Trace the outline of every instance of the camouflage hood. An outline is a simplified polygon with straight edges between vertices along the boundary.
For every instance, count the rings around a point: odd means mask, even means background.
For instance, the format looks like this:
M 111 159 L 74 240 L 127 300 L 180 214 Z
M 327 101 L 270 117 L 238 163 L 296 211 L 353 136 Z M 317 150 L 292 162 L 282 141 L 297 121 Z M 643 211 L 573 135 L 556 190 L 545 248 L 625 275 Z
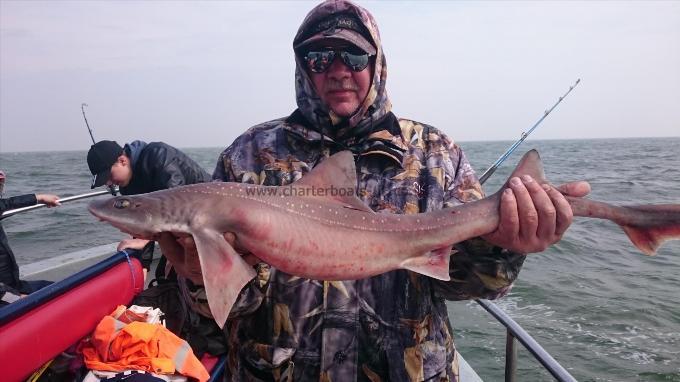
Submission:
M 313 84 L 306 71 L 304 63 L 296 53 L 296 95 L 298 110 L 312 125 L 315 130 L 336 140 L 343 141 L 351 137 L 366 136 L 374 132 L 373 127 L 382 121 L 389 113 L 391 109 L 391 104 L 388 98 L 385 86 L 387 73 L 385 59 L 376 22 L 367 10 L 346 0 L 328 0 L 313 8 L 302 23 L 293 42 L 293 47 L 302 41 L 310 28 L 321 21 L 338 14 L 348 14 L 357 18 L 367 30 L 376 49 L 376 54 L 371 87 L 366 98 L 355 113 L 348 118 L 341 118 L 327 108 L 316 93 Z

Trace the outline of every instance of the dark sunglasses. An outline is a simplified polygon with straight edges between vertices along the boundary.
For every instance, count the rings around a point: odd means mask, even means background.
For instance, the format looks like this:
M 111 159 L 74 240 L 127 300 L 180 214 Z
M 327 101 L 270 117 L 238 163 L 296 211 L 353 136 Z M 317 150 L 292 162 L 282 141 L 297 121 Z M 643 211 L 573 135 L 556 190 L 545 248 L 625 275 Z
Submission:
M 352 71 L 357 72 L 364 70 L 368 65 L 370 57 L 369 53 L 359 52 L 352 52 L 344 50 L 336 50 L 327 49 L 323 50 L 313 50 L 306 53 L 303 57 L 309 69 L 315 73 L 323 73 L 331 66 L 335 58 L 339 55 L 345 65 L 349 67 Z

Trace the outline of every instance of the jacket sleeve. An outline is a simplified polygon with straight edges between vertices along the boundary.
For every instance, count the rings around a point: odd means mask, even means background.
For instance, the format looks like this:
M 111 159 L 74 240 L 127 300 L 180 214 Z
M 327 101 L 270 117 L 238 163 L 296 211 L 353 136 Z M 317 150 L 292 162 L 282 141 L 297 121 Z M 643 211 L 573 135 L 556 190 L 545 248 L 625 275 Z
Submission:
M 31 206 L 37 204 L 36 194 L 28 194 L 7 198 L 0 199 L 0 213 L 13 209 Z
M 446 299 L 453 300 L 463 300 L 477 298 L 495 299 L 508 293 L 517 277 L 525 258 L 524 254 L 515 253 L 492 245 L 480 238 L 474 238 L 454 245 L 450 259 L 450 272 L 451 280 L 447 282 L 436 280 L 433 285 L 437 294 Z M 459 158 L 451 167 L 454 173 L 448 174 L 444 200 L 444 207 L 451 207 L 467 202 L 477 200 L 483 197 L 483 192 L 480 184 L 470 164 L 461 149 L 457 145 L 449 144 L 449 158 Z

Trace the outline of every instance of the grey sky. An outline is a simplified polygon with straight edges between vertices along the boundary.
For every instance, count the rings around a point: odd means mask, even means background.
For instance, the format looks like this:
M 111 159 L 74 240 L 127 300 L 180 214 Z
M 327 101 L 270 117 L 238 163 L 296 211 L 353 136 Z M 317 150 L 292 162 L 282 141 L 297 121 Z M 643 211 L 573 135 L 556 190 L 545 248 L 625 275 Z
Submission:
M 14 1 L 0 0 L 0 151 L 55 150 L 86 150 L 90 144 L 79 106 L 83 102 L 96 139 L 164 141 L 179 147 L 226 147 L 241 132 L 256 123 L 287 115 L 295 108 L 291 41 L 300 23 L 316 2 L 196 2 Z M 516 139 L 579 77 L 583 81 L 533 135 L 534 139 L 662 136 L 680 136 L 680 2 L 534 2 L 363 2 L 359 2 L 374 14 L 380 27 L 389 68 L 387 88 L 397 115 L 436 125 L 458 141 Z

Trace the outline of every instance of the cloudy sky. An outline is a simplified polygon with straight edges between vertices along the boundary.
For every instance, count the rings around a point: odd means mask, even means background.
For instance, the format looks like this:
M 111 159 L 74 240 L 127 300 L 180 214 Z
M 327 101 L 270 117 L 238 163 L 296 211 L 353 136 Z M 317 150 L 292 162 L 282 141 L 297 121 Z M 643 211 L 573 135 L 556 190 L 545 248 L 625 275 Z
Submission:
M 22 1 L 0 0 L 0 152 L 43 150 L 86 150 L 90 144 L 80 105 L 87 102 L 85 110 L 96 139 L 164 141 L 179 147 L 224 147 L 252 124 L 287 115 L 295 108 L 291 41 L 300 23 L 316 2 L 250 1 L 186 1 L 113 2 L 103 1 Z M 397 115 L 433 124 L 459 141 L 488 140 L 515 140 L 580 77 L 582 82 L 531 137 L 537 139 L 680 136 L 680 2 L 663 1 L 549 2 L 444 2 L 366 1 L 360 3 L 374 14 L 380 26 L 389 69 L 387 88 Z

